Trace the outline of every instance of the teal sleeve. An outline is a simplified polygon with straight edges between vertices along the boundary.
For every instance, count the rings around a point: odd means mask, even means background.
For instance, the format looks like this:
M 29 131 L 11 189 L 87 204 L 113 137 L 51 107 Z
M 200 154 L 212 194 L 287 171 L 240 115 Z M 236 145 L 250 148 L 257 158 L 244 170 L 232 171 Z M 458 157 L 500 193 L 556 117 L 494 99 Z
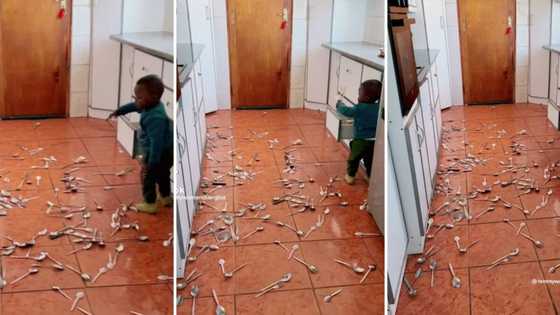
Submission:
M 115 115 L 118 116 L 125 115 L 132 112 L 139 112 L 139 110 L 135 103 L 133 102 L 131 103 L 129 103 L 120 107 L 115 111 Z
M 147 160 L 148 166 L 152 166 L 157 165 L 160 161 L 164 147 L 165 140 L 163 139 L 168 123 L 165 119 L 159 118 L 152 118 L 149 122 L 146 127 L 146 131 L 150 146 L 148 152 Z
M 355 113 L 355 109 L 352 107 L 346 106 L 343 102 L 339 100 L 336 105 L 337 112 L 338 112 L 343 115 L 349 117 L 354 117 Z

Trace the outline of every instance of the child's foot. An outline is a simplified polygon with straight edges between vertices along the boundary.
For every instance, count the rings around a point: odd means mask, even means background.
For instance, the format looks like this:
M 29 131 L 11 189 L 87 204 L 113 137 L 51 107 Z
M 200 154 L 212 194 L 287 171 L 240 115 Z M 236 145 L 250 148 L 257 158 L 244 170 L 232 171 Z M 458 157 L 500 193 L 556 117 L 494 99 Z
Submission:
M 351 176 L 347 174 L 345 176 L 345 180 L 347 184 L 352 185 L 353 185 L 355 181 L 355 177 Z
M 156 203 L 151 203 L 143 202 L 135 205 L 135 206 L 139 212 L 141 212 L 151 214 L 156 214 L 158 210 L 157 207 Z
M 173 198 L 170 196 L 166 196 L 168 197 L 163 197 L 158 200 L 160 204 L 164 207 L 169 207 L 173 206 Z

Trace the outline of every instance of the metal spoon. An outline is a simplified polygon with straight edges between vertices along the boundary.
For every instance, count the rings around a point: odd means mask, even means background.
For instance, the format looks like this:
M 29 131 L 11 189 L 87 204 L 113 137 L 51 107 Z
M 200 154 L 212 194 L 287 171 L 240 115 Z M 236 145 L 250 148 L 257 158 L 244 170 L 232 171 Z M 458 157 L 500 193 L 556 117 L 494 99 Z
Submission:
M 85 297 L 85 293 L 81 291 L 80 291 L 76 293 L 75 298 L 70 309 L 72 311 L 74 311 L 76 308 L 80 300 Z
M 333 297 L 334 297 L 342 292 L 342 289 L 340 289 L 324 297 L 324 302 L 326 303 L 330 303 Z
M 528 239 L 533 242 L 533 243 L 537 248 L 541 248 L 544 247 L 544 242 L 537 240 L 526 234 L 522 232 L 520 234 L 524 237 Z
M 371 271 L 377 270 L 376 269 L 376 265 L 374 264 L 372 265 L 368 265 L 368 268 L 366 272 L 360 281 L 360 284 L 362 284 L 367 278 Z
M 299 249 L 299 245 L 298 244 L 294 244 L 288 255 L 288 260 L 289 260 L 294 256 L 295 252 Z
M 280 283 L 284 283 L 289 282 L 292 278 L 292 273 L 286 273 L 278 280 L 268 285 L 261 289 L 260 290 L 261 292 L 266 290 L 273 286 L 278 284 Z
M 476 240 L 472 242 L 464 248 L 462 248 L 459 250 L 460 254 L 462 254 L 466 253 L 468 249 L 478 243 L 481 240 Z
M 357 263 L 352 264 L 352 265 L 339 259 L 334 259 L 334 261 L 340 264 L 349 268 L 358 274 L 361 274 L 365 272 L 365 269 L 361 267 L 358 266 Z
M 95 276 L 91 281 L 93 283 L 95 283 L 100 276 L 108 271 L 108 269 L 104 266 L 100 268 L 98 272 Z
M 214 300 L 216 304 L 216 315 L 225 315 L 226 313 L 225 307 L 221 305 L 220 304 L 216 293 L 214 289 L 212 289 L 212 293 Z
M 316 273 L 318 272 L 318 268 L 314 265 L 310 264 L 295 256 L 293 258 L 297 261 L 306 266 L 311 273 Z
M 195 307 L 196 301 L 196 299 L 199 294 L 200 289 L 199 288 L 198 286 L 194 285 L 193 286 L 191 289 L 190 293 L 193 299 L 192 302 L 192 315 L 195 315 L 195 311 L 196 305 Z
M 66 264 L 65 267 L 79 275 L 80 275 L 81 278 L 86 281 L 90 281 L 91 279 L 90 275 L 84 272 L 84 273 L 81 272 L 77 269 L 71 266 Z
M 12 285 L 20 281 L 26 277 L 32 274 L 38 273 L 39 271 L 39 269 L 37 268 L 30 268 L 25 274 L 16 279 L 11 282 L 10 281 L 10 285 Z
M 550 267 L 548 271 L 549 273 L 553 273 L 557 270 L 556 269 L 560 268 L 560 264 L 557 264 L 557 265 Z
M 299 236 L 303 236 L 304 234 L 304 232 L 300 230 L 296 230 L 295 228 L 288 224 L 284 223 L 280 221 L 276 221 L 276 224 L 281 227 L 286 227 L 294 232 Z
M 448 263 L 449 269 L 453 278 L 452 279 L 452 286 L 455 288 L 460 288 L 461 286 L 461 281 L 459 277 L 457 277 L 451 264 L 450 262 L 449 265 Z
M 264 227 L 260 226 L 256 228 L 256 230 L 249 233 L 242 237 L 241 239 L 246 239 L 254 234 L 255 234 L 264 230 Z
M 430 287 L 434 287 L 435 275 L 435 271 L 437 267 L 437 261 L 433 259 L 430 259 L 430 263 L 429 267 L 431 271 L 431 282 Z
M 416 296 L 417 292 L 416 290 L 409 282 L 406 278 L 403 278 L 403 281 L 406 286 L 408 290 L 408 295 L 412 297 Z
M 222 258 L 221 257 L 218 261 L 218 264 L 220 268 L 223 275 L 225 276 L 225 260 Z
M 246 266 L 248 265 L 248 263 L 244 263 L 246 264 L 243 264 L 229 272 L 225 272 L 224 274 L 225 278 L 229 278 L 233 277 L 234 273 L 240 270 Z

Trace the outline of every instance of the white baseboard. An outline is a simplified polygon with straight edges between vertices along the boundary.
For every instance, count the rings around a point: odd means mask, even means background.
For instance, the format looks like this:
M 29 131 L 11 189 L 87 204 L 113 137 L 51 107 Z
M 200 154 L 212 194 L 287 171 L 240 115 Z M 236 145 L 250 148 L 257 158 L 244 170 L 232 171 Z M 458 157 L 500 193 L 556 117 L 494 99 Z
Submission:
M 529 96 L 528 98 L 528 102 L 531 103 L 536 104 L 547 105 L 549 104 L 549 100 L 545 98 L 538 98 Z
M 327 106 L 326 104 L 316 103 L 305 101 L 304 104 L 304 108 L 307 109 L 316 110 L 325 111 L 327 110 Z
M 88 108 L 88 116 L 92 118 L 106 119 L 110 114 L 112 112 L 108 110 L 99 110 L 91 108 Z

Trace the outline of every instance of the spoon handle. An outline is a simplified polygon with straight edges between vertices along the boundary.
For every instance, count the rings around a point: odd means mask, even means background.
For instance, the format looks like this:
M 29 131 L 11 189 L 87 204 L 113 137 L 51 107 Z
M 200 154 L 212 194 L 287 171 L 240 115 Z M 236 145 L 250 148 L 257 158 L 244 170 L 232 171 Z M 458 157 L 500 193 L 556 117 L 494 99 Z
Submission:
M 191 311 L 192 315 L 195 315 L 196 305 L 196 296 L 194 296 L 192 302 L 192 307 Z

